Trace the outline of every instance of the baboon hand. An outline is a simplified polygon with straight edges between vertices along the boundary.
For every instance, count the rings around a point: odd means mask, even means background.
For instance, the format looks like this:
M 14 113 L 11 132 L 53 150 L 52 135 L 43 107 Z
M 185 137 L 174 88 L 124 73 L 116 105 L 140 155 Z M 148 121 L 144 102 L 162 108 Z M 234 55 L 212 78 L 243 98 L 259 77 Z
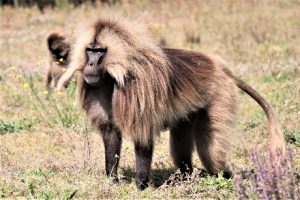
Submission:
M 55 91 L 62 91 L 63 90 L 65 81 L 63 80 L 62 79 L 64 77 L 61 77 L 61 79 L 60 78 L 55 89 Z
M 61 77 L 59 80 L 55 89 L 57 91 L 61 91 L 69 81 L 70 80 L 77 69 L 69 68 Z

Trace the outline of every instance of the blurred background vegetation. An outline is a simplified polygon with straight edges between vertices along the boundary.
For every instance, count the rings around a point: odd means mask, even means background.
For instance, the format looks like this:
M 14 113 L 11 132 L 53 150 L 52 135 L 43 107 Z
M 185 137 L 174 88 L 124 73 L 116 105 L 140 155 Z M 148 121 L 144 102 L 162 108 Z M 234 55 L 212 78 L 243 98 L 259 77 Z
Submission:
M 251 85 L 271 103 L 281 123 L 289 146 L 294 153 L 293 173 L 299 174 L 300 168 L 300 45 L 300 0 L 163 0 L 110 0 L 106 1 L 46 0 L 1 0 L 0 15 L 0 153 L 0 198 L 63 199 L 87 199 L 120 198 L 130 199 L 151 198 L 156 199 L 189 198 L 233 199 L 240 198 L 234 192 L 232 179 L 226 180 L 221 177 L 199 177 L 199 170 L 187 181 L 176 182 L 175 171 L 169 152 L 168 133 L 163 133 L 157 143 L 153 159 L 151 188 L 142 192 L 137 192 L 133 181 L 135 165 L 134 152 L 130 141 L 125 140 L 122 150 L 119 173 L 122 178 L 120 185 L 112 185 L 104 172 L 104 158 L 101 138 L 91 130 L 84 120 L 84 116 L 75 103 L 75 91 L 76 85 L 73 81 L 66 91 L 49 93 L 45 88 L 45 73 L 48 67 L 48 51 L 45 38 L 52 32 L 56 31 L 67 34 L 71 38 L 78 24 L 93 19 L 101 14 L 119 13 L 147 25 L 159 45 L 174 48 L 185 48 L 212 54 L 223 58 L 231 70 Z M 265 116 L 261 109 L 245 94 L 241 92 L 237 120 L 237 130 L 233 133 L 231 162 L 237 172 L 254 168 L 250 155 L 254 150 L 260 155 L 267 153 L 268 135 Z M 194 166 L 199 169 L 201 165 L 198 158 L 194 155 Z M 250 198 L 255 199 L 255 195 L 249 191 Z M 294 184 L 296 188 L 300 187 L 299 182 Z

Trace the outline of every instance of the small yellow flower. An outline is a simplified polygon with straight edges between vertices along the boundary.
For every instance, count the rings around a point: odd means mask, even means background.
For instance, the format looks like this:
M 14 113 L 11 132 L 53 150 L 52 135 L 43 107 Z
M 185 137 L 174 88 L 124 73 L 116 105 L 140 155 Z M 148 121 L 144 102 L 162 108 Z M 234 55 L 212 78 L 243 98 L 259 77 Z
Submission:
M 13 70 L 12 71 L 16 69 L 16 67 L 14 66 L 9 67 L 9 70 Z
M 29 88 L 29 83 L 25 82 L 27 83 L 23 83 L 22 87 L 25 88 Z
M 65 72 L 66 70 L 66 68 L 62 68 L 62 72 Z
M 63 62 L 64 60 L 65 59 L 61 58 L 60 57 L 59 62 Z
M 44 95 L 48 95 L 50 93 L 46 90 L 44 90 L 43 93 Z
M 64 94 L 60 91 L 59 91 L 57 92 L 56 93 L 57 96 L 62 96 Z
M 22 78 L 22 74 L 18 74 L 17 73 L 16 78 L 21 79 Z

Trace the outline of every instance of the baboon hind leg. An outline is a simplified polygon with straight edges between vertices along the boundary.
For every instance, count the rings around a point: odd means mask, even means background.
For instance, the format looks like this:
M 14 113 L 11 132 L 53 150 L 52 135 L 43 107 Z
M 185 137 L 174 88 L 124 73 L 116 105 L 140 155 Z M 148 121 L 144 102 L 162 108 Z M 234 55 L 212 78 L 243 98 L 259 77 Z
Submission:
M 186 173 L 191 174 L 193 170 L 192 165 L 192 153 L 194 144 L 193 141 L 192 124 L 188 121 L 181 121 L 171 128 L 170 133 L 170 143 L 171 153 L 173 161 L 176 166 L 176 167 L 180 168 L 181 173 Z
M 105 161 L 106 175 L 112 177 L 113 182 L 116 183 L 118 182 L 117 171 L 119 163 L 121 147 L 122 139 L 120 131 L 116 130 L 113 126 L 109 125 L 102 128 L 101 131 L 103 138 L 104 145 L 105 149 Z
M 222 112 L 216 110 L 212 107 L 206 110 L 204 109 L 198 111 L 195 121 L 195 140 L 197 152 L 203 164 L 207 171 L 211 174 L 216 174 L 223 169 L 224 173 L 224 177 L 229 178 L 231 174 L 227 164 L 227 154 L 230 148 L 228 140 L 229 135 L 232 130 L 232 116 L 225 113 L 222 113 L 225 115 L 221 115 Z

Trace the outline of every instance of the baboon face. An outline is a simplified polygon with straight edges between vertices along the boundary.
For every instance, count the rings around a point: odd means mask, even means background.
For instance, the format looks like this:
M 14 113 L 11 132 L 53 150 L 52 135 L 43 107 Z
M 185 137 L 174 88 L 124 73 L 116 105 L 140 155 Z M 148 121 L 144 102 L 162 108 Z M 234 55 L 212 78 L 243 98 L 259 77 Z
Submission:
M 59 65 L 67 65 L 68 63 L 69 57 L 68 59 L 70 48 L 70 44 L 66 41 L 65 37 L 61 36 L 57 34 L 53 34 L 48 37 L 48 47 L 52 57 L 55 62 Z
M 69 50 L 67 46 L 61 43 L 53 47 L 52 52 L 53 59 L 57 62 L 58 62 L 58 64 L 64 65 L 68 64 L 67 62 L 68 58 Z
M 123 88 L 127 80 L 132 78 L 137 72 L 135 61 L 140 60 L 140 49 L 134 48 L 134 47 L 139 41 L 135 38 L 129 38 L 128 34 L 123 27 L 118 27 L 114 22 L 107 20 L 109 21 L 101 21 L 102 25 L 96 22 L 92 27 L 97 27 L 92 30 L 86 32 L 82 32 L 77 39 L 77 42 L 75 42 L 74 51 L 72 58 L 72 66 L 77 66 L 78 69 L 82 71 L 86 83 L 92 86 L 99 86 L 107 77 L 112 79 L 118 87 Z
M 86 57 L 87 61 L 85 66 L 84 67 L 83 72 L 84 78 L 87 83 L 92 86 L 99 86 L 103 84 L 108 79 L 108 75 L 105 71 L 103 66 L 102 61 L 106 54 L 107 49 L 103 47 L 96 42 L 91 42 L 86 49 Z

